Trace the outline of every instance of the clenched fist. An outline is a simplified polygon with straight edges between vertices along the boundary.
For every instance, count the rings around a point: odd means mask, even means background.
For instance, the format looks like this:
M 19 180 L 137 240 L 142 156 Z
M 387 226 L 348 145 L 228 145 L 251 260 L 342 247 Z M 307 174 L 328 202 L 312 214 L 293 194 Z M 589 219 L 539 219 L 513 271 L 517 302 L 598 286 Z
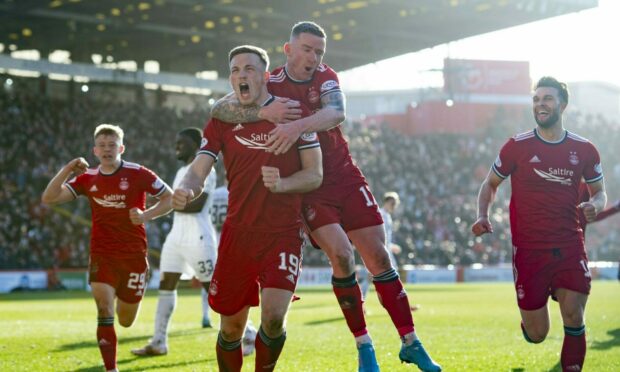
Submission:
M 278 168 L 267 166 L 262 166 L 261 171 L 263 179 L 264 184 L 270 191 L 275 193 L 280 191 L 281 180 Z
M 173 192 L 171 204 L 172 208 L 179 211 L 183 210 L 194 198 L 194 192 L 190 189 L 177 188 Z
M 75 176 L 78 176 L 84 173 L 85 173 L 88 168 L 89 164 L 88 163 L 83 157 L 79 157 L 79 158 L 74 159 L 66 165 L 73 172 Z
M 493 233 L 493 228 L 490 222 L 487 217 L 479 217 L 475 223 L 473 224 L 471 229 L 475 236 L 480 236 L 486 233 Z
M 136 207 L 130 209 L 129 213 L 129 217 L 131 221 L 134 225 L 139 225 L 144 223 L 143 218 L 143 211 Z

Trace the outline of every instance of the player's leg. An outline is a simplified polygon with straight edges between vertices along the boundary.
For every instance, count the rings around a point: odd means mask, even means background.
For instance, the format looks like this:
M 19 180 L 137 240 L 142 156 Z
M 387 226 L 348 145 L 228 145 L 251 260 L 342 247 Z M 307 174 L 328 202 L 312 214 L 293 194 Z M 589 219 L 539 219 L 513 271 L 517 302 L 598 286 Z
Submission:
M 220 321 L 220 330 L 217 341 L 216 350 L 219 370 L 227 372 L 236 372 L 241 370 L 243 359 L 241 347 L 241 341 L 247 322 L 250 307 L 246 306 L 233 315 L 227 315 L 221 314 Z
M 188 261 L 191 265 L 197 278 L 202 284 L 201 296 L 202 308 L 202 328 L 212 328 L 209 312 L 210 308 L 208 299 L 209 293 L 208 291 L 217 259 L 217 248 L 214 234 L 200 233 L 201 241 L 197 241 L 193 248 L 187 252 Z
M 585 311 L 588 295 L 559 287 L 555 292 L 555 296 L 559 303 L 564 326 L 564 331 L 565 335 L 561 355 L 561 364 L 564 371 L 582 371 L 586 353 Z
M 114 310 L 115 290 L 110 284 L 99 282 L 91 282 L 92 293 L 96 303 L 98 323 L 97 332 L 97 338 L 98 344 L 106 370 L 111 371 L 116 370 L 116 360 L 117 338 L 114 326 Z
M 521 328 L 525 339 L 530 343 L 540 343 L 544 341 L 550 329 L 550 319 L 547 304 L 542 307 L 534 310 L 528 310 L 520 309 L 521 319 Z
M 202 282 L 201 296 L 202 310 L 203 313 L 202 318 L 202 328 L 212 328 L 212 326 L 209 311 L 210 313 L 210 308 L 208 302 L 208 289 L 210 285 L 210 281 L 206 282 Z
M 255 343 L 256 352 L 255 367 L 255 371 L 273 371 L 283 348 L 286 339 L 285 324 L 286 315 L 293 295 L 292 291 L 276 288 L 264 288 L 261 292 L 261 324 L 259 328 Z
M 179 280 L 181 276 L 181 272 L 162 272 L 160 280 L 157 306 L 156 310 L 154 326 L 154 334 L 151 340 L 142 348 L 130 350 L 135 355 L 143 356 L 150 355 L 165 355 L 168 351 L 168 333 L 170 321 L 177 304 L 177 288 Z

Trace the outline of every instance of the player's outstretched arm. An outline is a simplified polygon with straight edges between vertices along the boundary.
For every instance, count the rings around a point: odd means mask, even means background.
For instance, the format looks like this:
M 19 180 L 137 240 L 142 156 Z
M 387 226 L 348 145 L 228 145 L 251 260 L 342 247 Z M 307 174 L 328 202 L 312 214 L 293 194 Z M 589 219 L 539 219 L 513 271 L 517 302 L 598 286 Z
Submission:
M 596 221 L 597 214 L 604 209 L 607 202 L 607 197 L 606 193 L 603 178 L 601 180 L 588 184 L 588 188 L 591 196 L 590 200 L 582 203 L 578 205 L 578 208 L 581 208 L 588 223 Z
M 486 178 L 483 182 L 480 189 L 478 197 L 478 214 L 476 222 L 473 224 L 471 229 L 475 236 L 479 236 L 484 234 L 493 232 L 493 228 L 489 219 L 489 210 L 495 198 L 497 189 L 503 180 L 492 170 L 490 170 Z
M 86 172 L 88 165 L 87 161 L 84 158 L 80 157 L 70 161 L 57 173 L 47 186 L 42 195 L 42 202 L 49 205 L 65 203 L 74 199 L 74 195 L 67 187 L 65 183 L 72 175 L 77 176 Z
M 173 192 L 171 202 L 172 208 L 175 210 L 182 211 L 188 204 L 202 193 L 205 180 L 212 168 L 215 160 L 212 156 L 200 153 L 196 156 L 178 187 Z
M 328 130 L 338 125 L 344 121 L 346 117 L 345 112 L 345 96 L 340 90 L 324 95 L 321 99 L 322 108 L 314 114 L 286 124 L 278 125 L 275 129 L 270 132 L 270 136 L 266 144 L 269 148 L 269 151 L 277 155 L 287 152 L 291 147 L 303 133 L 317 132 Z
M 252 105 L 241 105 L 234 93 L 230 93 L 213 104 L 211 111 L 211 116 L 222 121 L 229 123 L 244 123 L 253 122 L 261 120 L 267 120 L 273 123 L 284 123 L 301 118 L 301 111 L 299 102 L 288 98 L 278 97 L 270 104 L 266 106 Z
M 138 208 L 132 208 L 129 212 L 130 219 L 133 224 L 138 225 L 145 223 L 152 220 L 169 213 L 172 209 L 171 205 L 172 191 L 166 184 L 165 186 L 166 190 L 158 197 L 158 202 L 153 205 L 149 208 L 143 212 Z
M 319 147 L 312 148 L 301 150 L 300 154 L 302 169 L 289 176 L 281 179 L 279 173 L 279 168 L 263 166 L 261 169 L 264 184 L 271 192 L 278 193 L 304 193 L 316 189 L 321 185 L 323 176 L 322 163 L 322 155 Z

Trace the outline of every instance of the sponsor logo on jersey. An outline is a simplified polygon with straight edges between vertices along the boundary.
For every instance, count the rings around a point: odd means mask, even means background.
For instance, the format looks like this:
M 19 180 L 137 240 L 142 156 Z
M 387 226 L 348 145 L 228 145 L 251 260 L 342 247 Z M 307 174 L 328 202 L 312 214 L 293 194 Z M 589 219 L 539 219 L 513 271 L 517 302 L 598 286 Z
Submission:
M 497 168 L 498 166 L 498 168 L 502 166 L 502 162 L 501 161 L 500 156 L 497 156 L 497 157 L 494 163 Z
M 309 142 L 312 142 L 317 140 L 317 136 L 316 132 L 311 132 L 313 133 L 305 133 L 301 135 L 302 140 Z
M 602 172 L 602 167 L 600 163 L 598 163 L 594 165 L 594 171 L 599 174 L 603 173 Z
M 235 139 L 240 143 L 248 148 L 253 149 L 264 150 L 268 149 L 264 142 L 268 139 L 269 135 L 265 133 L 257 134 L 253 133 L 250 139 L 239 136 L 235 136 Z
M 121 180 L 119 184 L 119 188 L 124 191 L 128 189 L 129 188 L 129 184 L 127 180 L 127 178 L 121 178 Z
M 240 123 L 238 123 L 233 129 L 232 131 L 238 131 L 244 129 L 243 125 Z
M 320 97 L 318 92 L 316 91 L 314 87 L 310 87 L 307 94 L 308 99 L 310 103 L 316 103 L 318 102 Z
M 558 183 L 569 186 L 572 185 L 572 180 L 570 177 L 574 176 L 574 171 L 568 169 L 560 168 L 549 168 L 547 172 L 534 168 L 534 172 L 542 178 L 548 181 Z
M 201 142 L 201 148 L 207 145 L 208 144 L 208 140 L 204 137 L 202 137 Z
M 570 153 L 569 151 L 569 161 L 572 165 L 576 165 L 579 164 L 579 159 L 576 153 L 576 152 L 571 151 Z
M 97 185 L 93 185 L 89 190 L 89 192 L 97 192 L 98 190 L 96 186 Z
M 334 80 L 326 80 L 321 86 L 320 91 L 323 92 L 328 91 L 338 86 L 338 82 Z
M 104 207 L 109 208 L 115 208 L 119 209 L 128 207 L 124 201 L 126 197 L 125 195 L 114 194 L 110 195 L 104 195 L 104 199 L 93 197 L 93 200 L 98 204 Z
M 529 163 L 539 163 L 542 161 L 537 157 L 539 156 L 535 155 L 529 160 Z

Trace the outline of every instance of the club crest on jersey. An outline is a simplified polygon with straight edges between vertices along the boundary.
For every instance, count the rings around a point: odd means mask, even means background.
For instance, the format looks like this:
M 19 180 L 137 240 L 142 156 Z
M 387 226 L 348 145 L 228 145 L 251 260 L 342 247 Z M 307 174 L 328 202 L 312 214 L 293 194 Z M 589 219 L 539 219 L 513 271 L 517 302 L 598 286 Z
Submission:
M 316 91 L 314 87 L 310 87 L 308 91 L 308 92 L 307 96 L 310 103 L 317 103 L 319 100 L 319 93 Z
M 302 140 L 309 142 L 316 141 L 317 137 L 317 136 L 316 132 L 312 132 L 310 133 L 305 133 L 301 135 Z
M 213 296 L 217 295 L 218 291 L 218 287 L 217 282 L 216 280 L 212 280 L 210 285 L 209 288 L 209 294 Z
M 129 184 L 127 180 L 127 178 L 121 178 L 121 180 L 119 184 L 119 188 L 122 190 L 127 190 L 129 188 Z
M 517 290 L 517 295 L 519 300 L 520 300 L 524 299 L 525 295 L 525 292 L 521 285 L 519 286 Z
M 572 151 L 570 152 L 569 153 L 569 161 L 572 165 L 576 165 L 579 164 L 579 159 L 577 155 L 576 151 Z

